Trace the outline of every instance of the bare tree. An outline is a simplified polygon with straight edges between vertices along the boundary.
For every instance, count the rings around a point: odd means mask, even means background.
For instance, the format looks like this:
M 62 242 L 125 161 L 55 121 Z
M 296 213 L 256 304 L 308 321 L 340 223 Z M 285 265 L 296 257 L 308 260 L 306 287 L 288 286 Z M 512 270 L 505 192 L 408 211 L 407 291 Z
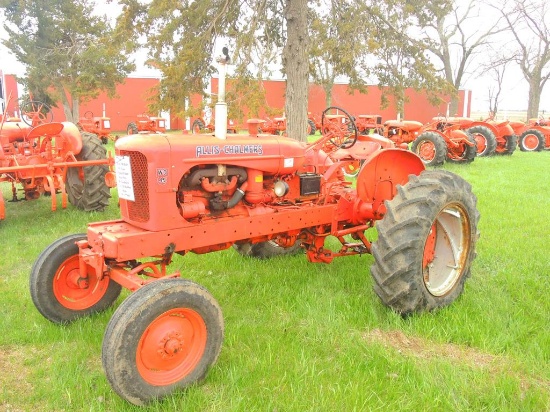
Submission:
M 494 7 L 499 10 L 512 34 L 517 46 L 514 56 L 515 61 L 519 66 L 529 86 L 527 118 L 537 117 L 540 103 L 540 96 L 546 83 L 550 77 L 550 20 L 549 5 L 547 0 L 510 0 L 503 5 Z
M 454 86 L 456 93 L 460 89 L 470 66 L 477 54 L 481 53 L 490 42 L 495 34 L 502 32 L 503 28 L 499 19 L 492 21 L 489 15 L 480 15 L 479 1 L 472 0 L 464 7 L 458 7 L 458 1 L 451 2 L 443 0 L 431 2 L 427 7 L 436 16 L 434 20 L 425 22 L 424 34 L 428 44 L 428 50 L 440 60 L 445 79 Z M 455 114 L 458 108 L 458 93 L 451 98 L 450 113 Z M 477 19 L 476 24 L 471 24 Z M 471 71 L 476 73 L 476 68 Z

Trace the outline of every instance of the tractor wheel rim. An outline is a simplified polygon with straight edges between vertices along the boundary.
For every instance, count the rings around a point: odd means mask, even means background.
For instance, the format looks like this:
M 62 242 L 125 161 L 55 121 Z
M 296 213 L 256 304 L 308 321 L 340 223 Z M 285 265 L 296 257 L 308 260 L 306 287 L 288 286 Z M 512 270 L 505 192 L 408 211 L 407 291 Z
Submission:
M 423 160 L 428 162 L 434 159 L 436 154 L 435 144 L 433 142 L 429 141 L 422 141 L 417 149 L 417 153 Z
M 438 214 L 427 238 L 424 250 L 423 263 L 423 271 L 424 283 L 429 293 L 435 296 L 443 296 L 449 293 L 457 283 L 463 273 L 463 268 L 470 249 L 470 242 L 471 238 L 469 220 L 462 207 L 458 203 L 446 207 Z
M 80 274 L 79 257 L 76 255 L 65 260 L 59 267 L 53 279 L 53 293 L 59 303 L 66 308 L 73 310 L 84 310 L 91 307 L 101 300 L 107 289 L 110 280 L 107 276 L 100 280 L 98 279 L 93 269 L 88 266 L 87 279 L 81 278 Z
M 149 324 L 143 333 L 137 347 L 136 356 L 136 364 L 141 377 L 148 383 L 154 386 L 166 386 L 182 380 L 194 370 L 200 361 L 205 351 L 207 340 L 207 331 L 205 321 L 196 311 L 186 308 L 177 308 L 168 311 L 159 316 Z
M 487 149 L 487 142 L 486 137 L 479 133 L 475 133 L 474 136 L 478 153 L 484 153 Z
M 523 145 L 525 149 L 529 151 L 533 151 L 537 149 L 539 142 L 538 137 L 533 134 L 528 134 L 524 137 L 523 141 Z

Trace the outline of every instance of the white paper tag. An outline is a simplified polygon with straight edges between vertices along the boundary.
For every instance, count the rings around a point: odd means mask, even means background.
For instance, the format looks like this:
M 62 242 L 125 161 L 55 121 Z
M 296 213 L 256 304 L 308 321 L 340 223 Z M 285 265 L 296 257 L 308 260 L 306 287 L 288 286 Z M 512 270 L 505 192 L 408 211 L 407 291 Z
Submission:
M 135 201 L 131 167 L 130 160 L 130 156 L 115 156 L 115 173 L 118 191 L 119 198 L 125 199 L 131 201 Z

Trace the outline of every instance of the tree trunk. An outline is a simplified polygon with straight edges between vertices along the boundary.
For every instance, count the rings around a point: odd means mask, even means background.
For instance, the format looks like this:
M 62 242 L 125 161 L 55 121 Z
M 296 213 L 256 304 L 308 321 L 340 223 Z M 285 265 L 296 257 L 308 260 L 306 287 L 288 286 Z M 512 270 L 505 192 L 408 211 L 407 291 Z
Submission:
M 307 122 L 308 84 L 308 71 L 309 65 L 307 51 L 309 48 L 309 39 L 307 29 L 307 0 L 286 0 L 284 14 L 287 25 L 287 40 L 283 52 L 283 63 L 286 75 L 286 90 L 285 111 L 287 119 L 287 135 L 290 137 L 300 141 L 307 141 Z
M 530 82 L 529 87 L 528 107 L 527 114 L 527 119 L 534 118 L 538 118 L 539 107 L 540 103 L 540 94 L 541 90 L 540 87 L 540 83 L 538 79 L 534 79 Z
M 458 96 L 451 96 L 451 99 L 449 107 L 449 116 L 454 117 L 454 116 L 458 116 L 458 112 L 459 100 Z
M 68 92 L 62 91 L 60 94 L 62 102 L 65 118 L 69 122 L 78 123 L 79 115 L 79 103 L 77 99 L 72 99 L 72 96 L 68 95 Z M 60 90 L 63 90 L 62 87 Z

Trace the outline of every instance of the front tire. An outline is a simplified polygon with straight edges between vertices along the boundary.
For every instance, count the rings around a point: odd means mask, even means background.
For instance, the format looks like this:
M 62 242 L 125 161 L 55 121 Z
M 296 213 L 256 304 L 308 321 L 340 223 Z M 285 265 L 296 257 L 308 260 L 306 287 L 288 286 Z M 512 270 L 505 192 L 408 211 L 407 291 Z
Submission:
M 114 389 L 122 398 L 135 405 L 144 405 L 155 399 L 159 399 L 170 394 L 176 390 L 185 388 L 201 380 L 206 376 L 208 369 L 218 358 L 223 341 L 224 327 L 221 309 L 216 301 L 206 289 L 192 282 L 181 279 L 166 279 L 153 282 L 132 293 L 117 309 L 108 325 L 104 337 L 102 349 L 102 364 L 108 380 Z
M 375 262 L 370 270 L 374 279 L 374 290 L 384 304 L 403 315 L 415 312 L 429 311 L 449 305 L 462 293 L 465 281 L 469 276 L 472 263 L 476 255 L 475 248 L 479 235 L 477 227 L 479 219 L 479 213 L 476 207 L 477 200 L 468 183 L 458 176 L 446 171 L 425 171 L 419 176 L 412 175 L 407 184 L 398 187 L 398 194 L 390 201 L 386 201 L 387 212 L 383 219 L 377 223 L 378 239 L 371 247 Z
M 79 249 L 75 242 L 86 239 L 86 234 L 73 234 L 59 239 L 47 247 L 39 256 L 32 268 L 30 276 L 30 292 L 33 303 L 41 314 L 47 319 L 55 323 L 62 324 L 71 322 L 78 318 L 104 310 L 111 306 L 120 294 L 121 286 L 107 277 L 99 279 L 92 268 L 88 267 L 88 279 L 81 279 L 79 271 Z
M 414 140 L 411 146 L 411 150 L 418 155 L 426 166 L 439 166 L 443 164 L 447 154 L 447 146 L 443 138 L 437 132 L 424 132 Z
M 67 171 L 66 182 L 66 189 L 68 196 L 69 202 L 76 207 L 85 211 L 102 211 L 109 204 L 110 190 L 105 181 L 105 176 L 109 169 L 107 165 L 99 165 L 80 167 L 69 167 Z M 106 149 L 97 138 L 95 134 L 87 133 L 82 133 L 83 146 L 81 151 L 76 157 L 78 161 L 100 160 L 107 159 L 106 153 Z

